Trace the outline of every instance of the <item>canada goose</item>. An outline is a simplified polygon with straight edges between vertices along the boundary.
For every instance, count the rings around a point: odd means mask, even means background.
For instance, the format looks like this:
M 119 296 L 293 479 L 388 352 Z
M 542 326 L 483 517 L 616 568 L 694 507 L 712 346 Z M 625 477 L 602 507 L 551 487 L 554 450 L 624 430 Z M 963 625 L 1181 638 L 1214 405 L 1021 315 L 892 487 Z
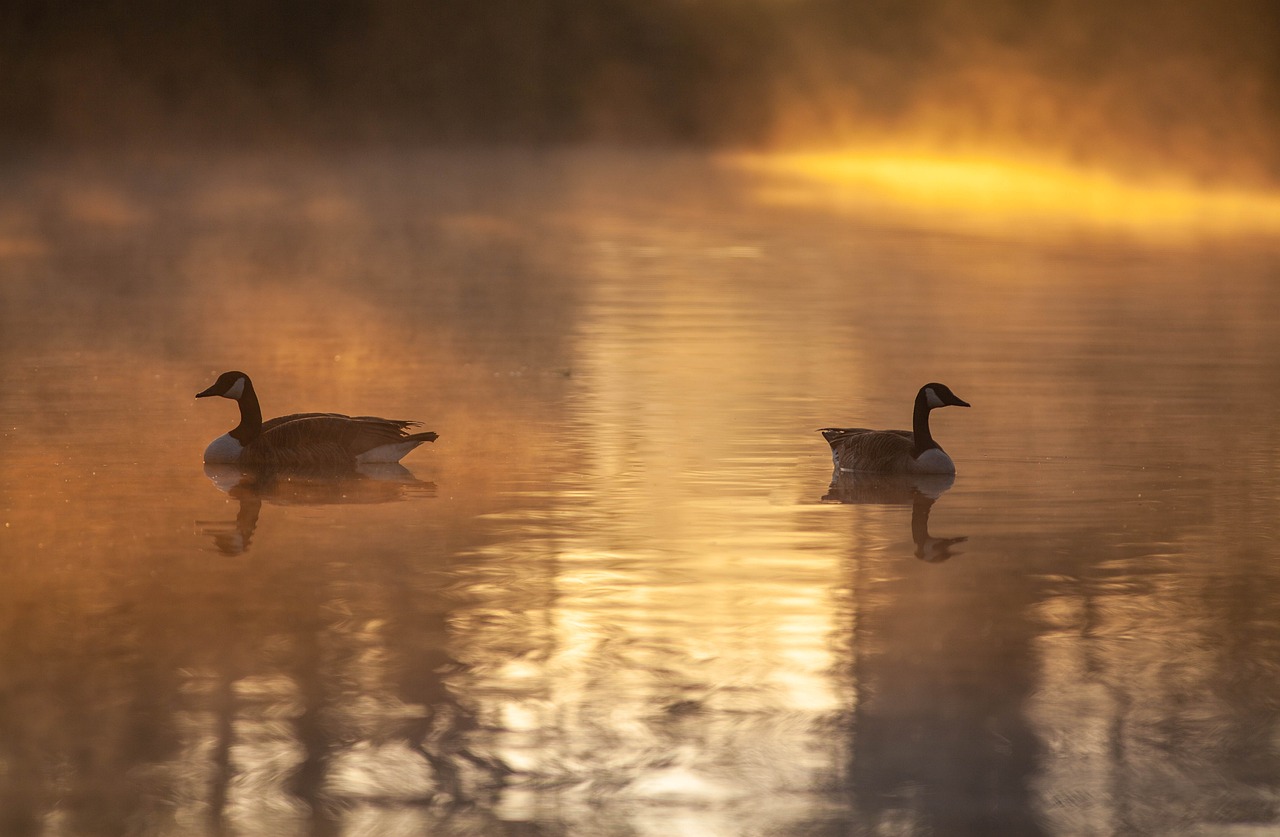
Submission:
M 241 418 L 236 428 L 212 441 L 203 454 L 207 464 L 237 464 L 250 467 L 283 468 L 345 469 L 368 463 L 393 463 L 424 442 L 435 441 L 436 432 L 407 433 L 407 428 L 417 426 L 419 422 L 364 416 L 352 417 L 334 413 L 298 413 L 263 421 L 258 399 L 250 379 L 244 372 L 230 371 L 222 374 L 212 386 L 197 394 L 196 398 L 218 396 L 238 401 Z
M 912 431 L 826 428 L 819 430 L 830 445 L 836 471 L 863 471 L 887 473 L 955 474 L 954 462 L 933 439 L 929 429 L 929 412 L 933 409 L 946 406 L 970 407 L 943 384 L 929 383 L 922 387 L 915 398 Z

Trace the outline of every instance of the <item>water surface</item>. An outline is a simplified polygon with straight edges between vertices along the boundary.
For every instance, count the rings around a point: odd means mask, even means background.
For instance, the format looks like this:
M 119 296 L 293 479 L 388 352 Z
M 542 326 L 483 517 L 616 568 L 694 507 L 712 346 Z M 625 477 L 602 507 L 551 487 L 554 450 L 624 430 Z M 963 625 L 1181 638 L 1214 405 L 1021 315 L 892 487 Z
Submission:
M 1272 237 L 1222 232 L 1148 235 L 1091 224 L 972 229 L 941 216 L 760 200 L 763 175 L 678 155 L 496 152 L 34 159 L 5 164 L 0 202 L 0 554 L 0 804 L 4 834 L 530 834 L 652 835 L 1245 833 L 1280 827 L 1280 572 L 1277 568 L 1280 248 Z M 402 470 L 244 485 L 201 467 L 203 446 L 236 423 L 234 404 L 192 396 L 231 367 L 252 374 L 267 415 L 324 409 L 421 419 L 441 440 L 408 456 Z M 816 428 L 832 425 L 908 427 L 914 390 L 930 379 L 946 382 L 974 408 L 935 412 L 934 433 L 959 465 L 955 484 L 831 483 L 830 458 Z

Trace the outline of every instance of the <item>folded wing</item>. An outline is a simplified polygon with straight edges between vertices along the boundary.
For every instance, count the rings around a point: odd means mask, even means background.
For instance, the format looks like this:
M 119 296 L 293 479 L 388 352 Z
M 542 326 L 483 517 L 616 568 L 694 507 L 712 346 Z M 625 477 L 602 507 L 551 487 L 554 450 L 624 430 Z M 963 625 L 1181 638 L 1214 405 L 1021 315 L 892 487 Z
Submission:
M 417 426 L 418 422 L 386 419 L 366 416 L 354 417 L 330 413 L 301 413 L 277 418 L 264 423 L 262 435 L 245 450 L 244 457 L 248 464 L 278 467 L 309 468 L 349 467 L 362 455 L 388 445 L 404 446 L 401 455 L 421 442 L 434 441 L 438 434 L 431 432 L 409 433 L 407 429 Z
M 904 470 L 904 459 L 909 459 L 914 443 L 912 431 L 898 430 L 873 430 L 861 428 L 825 428 L 820 431 L 832 448 L 834 466 L 840 470 L 889 472 Z

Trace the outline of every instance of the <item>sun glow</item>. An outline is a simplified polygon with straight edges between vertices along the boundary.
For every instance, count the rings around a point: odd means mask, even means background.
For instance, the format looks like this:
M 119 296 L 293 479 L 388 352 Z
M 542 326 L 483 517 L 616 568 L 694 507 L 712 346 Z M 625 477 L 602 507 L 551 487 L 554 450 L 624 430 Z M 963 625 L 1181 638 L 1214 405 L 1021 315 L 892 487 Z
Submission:
M 757 195 L 762 202 L 799 205 L 819 203 L 863 210 L 938 213 L 946 216 L 948 224 L 967 226 L 1015 226 L 1027 223 L 1102 226 L 1152 233 L 1280 233 L 1280 192 L 1199 185 L 1188 181 L 1128 179 L 1107 171 L 990 155 L 945 155 L 895 150 L 861 150 L 836 153 L 791 153 L 737 156 L 732 163 L 767 176 Z

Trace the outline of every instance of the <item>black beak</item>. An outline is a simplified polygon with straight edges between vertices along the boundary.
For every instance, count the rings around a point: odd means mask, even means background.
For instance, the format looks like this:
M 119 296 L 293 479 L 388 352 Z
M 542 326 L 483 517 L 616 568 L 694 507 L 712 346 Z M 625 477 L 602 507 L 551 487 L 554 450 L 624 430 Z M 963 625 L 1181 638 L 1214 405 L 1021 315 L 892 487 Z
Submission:
M 954 406 L 959 406 L 967 408 L 971 406 L 968 402 L 956 398 L 956 400 L 951 404 Z
M 197 393 L 195 397 L 197 398 L 208 397 L 217 394 L 213 392 L 213 388 L 212 386 L 201 392 Z

